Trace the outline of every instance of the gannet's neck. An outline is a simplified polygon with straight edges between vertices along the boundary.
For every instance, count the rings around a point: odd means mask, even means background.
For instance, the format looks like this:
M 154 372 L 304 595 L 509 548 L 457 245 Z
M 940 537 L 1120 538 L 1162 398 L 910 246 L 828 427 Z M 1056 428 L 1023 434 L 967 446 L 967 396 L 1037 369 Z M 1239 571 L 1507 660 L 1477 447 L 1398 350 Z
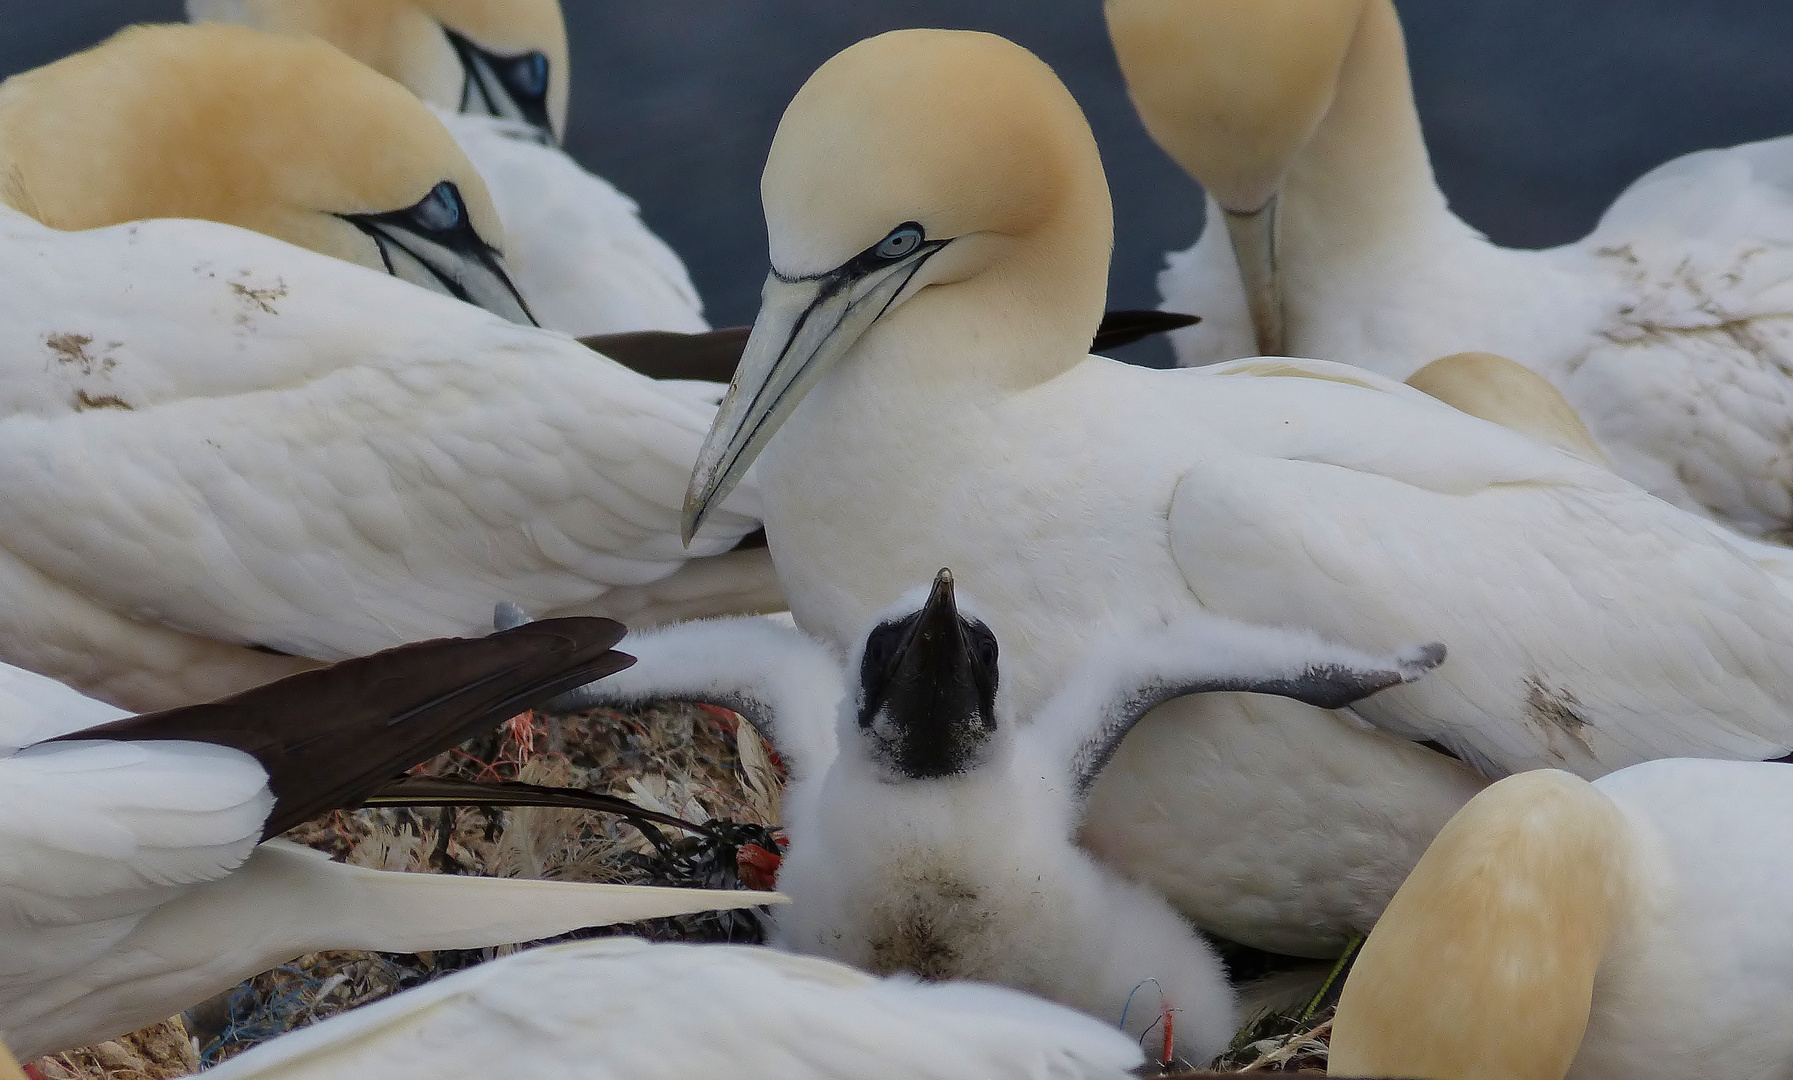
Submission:
M 1445 198 L 1435 181 L 1413 97 L 1402 31 L 1391 0 L 1372 0 L 1366 7 L 1339 75 L 1332 106 L 1288 172 L 1283 185 L 1282 240 L 1285 250 L 1315 242 L 1356 251 L 1373 249 L 1450 217 Z
M 1637 842 L 1622 811 L 1593 785 L 1564 772 L 1545 770 L 1511 776 L 1478 794 L 1445 827 L 1392 900 L 1355 963 L 1334 1021 L 1329 1068 L 1342 1075 L 1433 1077 L 1439 1080 L 1562 1080 L 1575 1058 L 1590 1016 L 1595 976 L 1639 894 Z

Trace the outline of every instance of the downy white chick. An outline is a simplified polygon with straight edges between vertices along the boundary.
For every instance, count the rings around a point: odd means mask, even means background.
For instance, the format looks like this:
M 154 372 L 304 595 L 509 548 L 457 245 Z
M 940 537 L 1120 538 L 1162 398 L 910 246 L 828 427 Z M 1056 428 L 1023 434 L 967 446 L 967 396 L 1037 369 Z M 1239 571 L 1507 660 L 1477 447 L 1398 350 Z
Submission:
M 779 943 L 874 970 L 994 982 L 1034 992 L 1143 1034 L 1171 1016 L 1160 1038 L 1184 1060 L 1206 1061 L 1224 1048 L 1234 1031 L 1235 1009 L 1223 967 L 1210 946 L 1157 894 L 1123 879 L 1078 848 L 1073 840 L 1089 789 L 1126 734 L 1150 708 L 1174 696 L 1214 691 L 1265 692 L 1335 709 L 1387 687 L 1411 681 L 1444 659 L 1437 644 L 1382 658 L 1324 642 L 1311 634 L 1252 626 L 1202 614 L 1103 644 L 1088 655 L 1028 724 L 1020 723 L 1000 685 L 997 640 L 985 622 L 958 611 L 951 574 L 942 569 L 925 599 L 914 592 L 878 618 L 847 667 L 859 677 L 849 693 L 823 645 L 763 620 L 680 626 L 630 639 L 637 667 L 577 692 L 588 701 L 623 702 L 666 696 L 693 697 L 737 709 L 775 742 L 793 771 L 783 813 L 789 841 L 778 882 L 793 903 L 774 917 Z

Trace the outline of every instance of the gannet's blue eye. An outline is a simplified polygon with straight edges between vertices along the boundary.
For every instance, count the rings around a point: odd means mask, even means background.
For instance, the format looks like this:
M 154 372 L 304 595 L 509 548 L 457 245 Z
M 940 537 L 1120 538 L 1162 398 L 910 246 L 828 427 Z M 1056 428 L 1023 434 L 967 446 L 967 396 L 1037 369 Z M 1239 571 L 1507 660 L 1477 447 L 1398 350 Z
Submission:
M 925 235 L 919 223 L 909 222 L 897 227 L 873 249 L 878 257 L 893 260 L 903 258 L 914 252 L 921 244 Z
M 458 228 L 465 217 L 464 204 L 456 187 L 451 181 L 443 181 L 435 185 L 427 195 L 410 209 L 410 215 L 419 226 L 429 231 L 448 232 Z
M 525 97 L 540 97 L 546 93 L 548 82 L 548 60 L 542 52 L 531 52 L 510 60 L 501 76 L 514 92 Z

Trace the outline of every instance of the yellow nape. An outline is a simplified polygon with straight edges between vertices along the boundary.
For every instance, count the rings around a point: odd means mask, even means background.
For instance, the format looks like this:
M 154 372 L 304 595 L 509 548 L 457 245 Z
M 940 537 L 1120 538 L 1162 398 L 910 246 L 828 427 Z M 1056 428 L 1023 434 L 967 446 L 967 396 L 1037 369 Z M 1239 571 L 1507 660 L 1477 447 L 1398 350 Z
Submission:
M 1480 792 L 1444 827 L 1389 905 L 1361 951 L 1341 996 L 1332 1032 L 1329 1071 L 1333 1075 L 1425 1078 L 1429 1080 L 1562 1080 L 1575 1057 L 1588 1021 L 1595 975 L 1616 922 L 1630 895 L 1627 827 L 1618 809 L 1592 785 L 1565 772 L 1549 770 L 1513 775 Z
M 1332 104 L 1341 69 L 1354 37 L 1366 0 L 1106 0 L 1105 11 L 1110 35 L 1133 102 L 1152 137 L 1226 209 L 1246 214 L 1264 207 Z
M 1466 413 L 1554 445 L 1591 462 L 1610 468 L 1610 463 L 1575 410 L 1552 384 L 1526 367 L 1503 356 L 1482 352 L 1464 352 L 1437 359 L 1406 379 L 1407 384 Z
M 26 1080 L 25 1074 L 19 1064 L 4 1043 L 0 1043 L 0 1080 Z
M 556 137 L 564 136 L 570 72 L 566 31 L 559 0 L 188 0 L 189 13 L 196 19 L 240 23 L 269 32 L 318 36 L 383 74 L 397 80 L 425 100 L 448 109 L 462 109 L 467 75 L 443 31 L 449 29 L 495 55 L 510 56 L 539 51 L 548 59 L 548 111 Z
M 442 124 L 407 90 L 319 40 L 273 36 L 234 25 L 133 26 L 96 47 L 0 83 L 0 199 L 56 229 L 87 229 L 152 218 L 197 218 L 240 226 L 377 269 L 385 269 L 375 244 L 337 214 L 383 213 L 412 207 L 444 179 L 458 186 L 475 231 L 493 248 L 502 248 L 502 228 L 484 183 Z

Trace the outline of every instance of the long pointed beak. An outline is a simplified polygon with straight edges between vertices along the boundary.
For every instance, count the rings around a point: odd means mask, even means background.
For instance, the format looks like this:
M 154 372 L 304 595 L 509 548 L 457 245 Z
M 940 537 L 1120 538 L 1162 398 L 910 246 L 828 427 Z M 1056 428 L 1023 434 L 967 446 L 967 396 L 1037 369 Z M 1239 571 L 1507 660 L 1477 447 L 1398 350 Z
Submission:
M 712 506 L 725 498 L 805 395 L 894 303 L 928 258 L 948 241 L 927 241 L 907 257 L 865 270 L 852 261 L 838 270 L 812 277 L 788 279 L 773 271 L 764 284 L 761 307 L 728 391 L 697 458 L 684 505 L 681 537 L 688 546 Z
M 1240 274 L 1251 314 L 1259 355 L 1273 356 L 1284 355 L 1284 332 L 1283 301 L 1277 250 L 1277 218 L 1280 194 L 1275 192 L 1263 206 L 1249 214 L 1221 208 Z
M 409 228 L 389 215 L 364 217 L 354 222 L 374 240 L 390 273 L 407 281 L 479 306 L 515 323 L 538 326 L 523 297 L 509 277 L 497 252 L 480 241 L 464 249 L 448 246 Z

